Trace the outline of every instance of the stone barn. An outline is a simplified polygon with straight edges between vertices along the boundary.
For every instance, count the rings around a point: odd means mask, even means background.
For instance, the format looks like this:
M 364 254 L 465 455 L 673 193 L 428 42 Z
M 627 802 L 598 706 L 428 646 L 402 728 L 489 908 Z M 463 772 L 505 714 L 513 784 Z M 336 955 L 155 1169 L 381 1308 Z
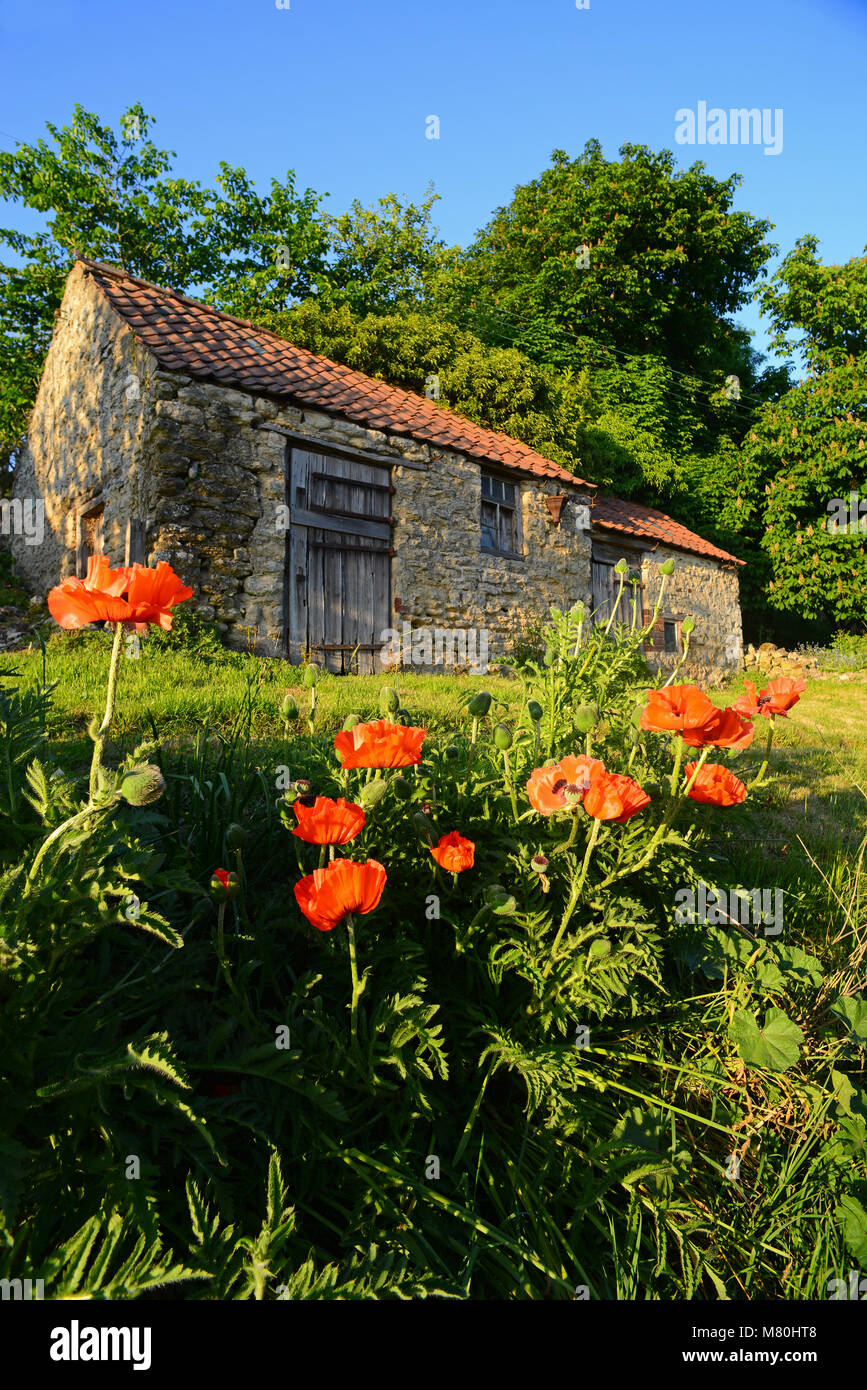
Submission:
M 668 663 L 678 658 L 684 616 L 695 616 L 690 668 L 698 676 L 737 665 L 742 654 L 737 559 L 658 511 L 599 491 L 514 439 L 481 427 L 426 399 L 305 351 L 262 329 L 111 267 L 80 258 L 70 273 L 15 482 L 11 512 L 44 503 L 44 533 L 39 545 L 13 525 L 11 541 L 17 569 L 36 593 L 86 569 L 88 554 L 104 551 L 115 564 L 167 560 L 195 591 L 197 611 L 218 623 L 229 645 L 299 660 L 306 655 L 336 672 L 376 670 L 395 655 L 395 635 L 408 639 L 420 665 L 474 664 L 484 636 L 489 656 L 507 656 L 517 641 L 545 622 L 551 606 L 569 607 L 581 598 L 605 622 L 616 592 L 614 565 L 622 555 L 641 576 L 640 605 L 649 616 L 660 583 L 659 564 L 671 556 L 677 563 L 647 656 Z M 424 634 L 438 634 L 430 661 Z

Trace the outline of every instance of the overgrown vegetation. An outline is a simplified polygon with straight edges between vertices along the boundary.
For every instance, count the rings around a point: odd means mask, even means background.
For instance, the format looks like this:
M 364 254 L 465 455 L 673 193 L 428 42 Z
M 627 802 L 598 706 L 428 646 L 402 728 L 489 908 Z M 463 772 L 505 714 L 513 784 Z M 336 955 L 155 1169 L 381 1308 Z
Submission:
M 0 1277 L 44 1277 L 49 1295 L 109 1298 L 815 1298 L 867 1250 L 863 851 L 820 854 L 743 846 L 787 789 L 777 778 L 755 780 L 764 748 L 709 754 L 751 788 L 744 806 L 704 806 L 684 797 L 684 760 L 708 755 L 638 721 L 652 679 L 639 653 L 640 632 L 592 630 L 579 610 L 553 616 L 546 657 L 509 682 L 448 681 L 448 708 L 424 736 L 419 765 L 341 771 L 334 733 L 400 707 L 405 728 L 419 725 L 410 680 L 380 696 L 379 682 L 298 675 L 294 712 L 280 685 L 248 679 L 266 663 L 223 657 L 223 681 L 245 683 L 233 720 L 154 747 L 154 739 L 114 754 L 89 798 L 80 747 L 53 740 L 60 686 L 44 688 L 33 665 L 0 685 L 0 1034 L 2 1127 Z M 317 931 L 300 911 L 293 889 L 326 855 L 290 832 L 315 795 L 360 803 L 367 822 L 336 859 L 383 864 L 388 879 L 377 907 L 356 913 L 357 987 L 345 923 Z M 619 824 L 584 790 L 551 783 L 562 806 L 541 815 L 525 789 L 533 770 L 567 754 L 600 759 L 651 797 Z M 702 923 L 677 910 L 678 892 L 704 882 L 727 892 L 754 886 L 784 889 L 784 931 L 767 933 L 758 919 Z M 48 650 L 49 679 L 73 668 L 105 678 L 106 634 L 89 634 Z M 157 665 L 210 660 L 141 644 L 150 655 L 120 663 L 120 710 L 141 680 L 159 703 Z M 429 847 L 452 830 L 474 845 L 474 863 L 454 874 L 436 862 Z M 160 765 L 146 798 L 123 790 L 142 759 Z M 237 873 L 239 895 L 208 889 L 216 867 Z M 355 719 L 342 719 L 344 695 L 355 704 Z

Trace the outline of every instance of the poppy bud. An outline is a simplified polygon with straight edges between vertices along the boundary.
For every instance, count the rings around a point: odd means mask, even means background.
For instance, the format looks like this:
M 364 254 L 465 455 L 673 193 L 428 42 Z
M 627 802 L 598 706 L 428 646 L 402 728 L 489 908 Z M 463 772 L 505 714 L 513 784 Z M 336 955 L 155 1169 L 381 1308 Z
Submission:
M 391 784 L 395 792 L 401 799 L 406 800 L 411 798 L 413 790 L 413 786 L 412 782 L 401 774 L 396 774 L 392 779 Z
M 210 890 L 212 898 L 217 902 L 222 902 L 230 900 L 236 897 L 240 889 L 240 885 L 237 874 L 232 871 L 220 870 L 215 870 L 210 881 Z
M 350 731 L 357 725 L 362 722 L 361 716 L 356 713 L 350 713 L 343 722 L 342 729 L 345 731 Z
M 312 784 L 309 779 L 303 778 L 295 780 L 294 787 L 296 792 L 296 796 L 306 795 L 310 793 Z
M 685 635 L 689 635 L 694 630 L 695 624 L 694 618 L 690 616 L 686 616 L 683 620 L 681 626 L 682 633 Z
M 321 668 L 319 664 L 315 662 L 311 662 L 305 667 L 303 675 L 303 682 L 306 688 L 313 688 L 317 683 L 321 674 Z
M 400 702 L 398 694 L 392 687 L 384 686 L 380 692 L 379 701 L 380 709 L 385 712 L 392 713 L 397 712 L 400 706 Z
M 280 712 L 285 721 L 290 721 L 298 718 L 298 709 L 296 701 L 290 692 L 287 692 L 280 706 Z
M 497 724 L 493 731 L 493 740 L 497 748 L 503 751 L 507 751 L 512 746 L 513 740 L 513 736 L 511 730 L 503 724 Z
M 581 732 L 586 733 L 590 732 L 595 726 L 597 722 L 597 712 L 594 706 L 588 705 L 580 705 L 575 709 L 574 716 L 575 727 Z
M 625 558 L 621 558 L 614 566 L 614 572 L 619 575 L 623 575 L 627 574 L 629 567 Z
M 556 659 L 556 651 L 553 645 L 547 645 L 544 658 L 544 663 L 547 667 L 551 667 L 554 663 Z
M 611 948 L 611 942 L 606 938 L 597 938 L 591 944 L 588 951 L 588 960 L 599 959 L 610 954 Z
M 400 707 L 396 712 L 404 725 L 410 725 L 412 722 L 412 716 L 409 711 L 402 707 Z
M 420 811 L 416 811 L 412 817 L 413 823 L 421 835 L 425 838 L 429 838 L 432 834 L 434 827 L 427 815 Z
M 675 568 L 675 561 L 673 557 L 670 557 L 662 562 L 659 567 L 662 574 L 670 577 L 673 573 Z
M 95 742 L 99 735 L 100 723 L 101 722 L 98 716 L 94 716 L 88 727 L 88 735 L 91 740 Z
M 485 891 L 485 899 L 488 906 L 498 915 L 505 915 L 514 911 L 517 905 L 515 898 L 511 895 L 500 885 L 496 884 L 488 887 Z
M 120 786 L 120 794 L 129 805 L 140 807 L 159 800 L 165 790 L 166 785 L 159 767 L 153 764 L 141 764 L 123 775 Z
M 227 848 L 231 851 L 243 850 L 247 845 L 249 838 L 247 830 L 241 825 L 237 823 L 231 823 L 228 828 L 226 834 L 226 842 Z
M 460 751 L 459 746 L 453 743 L 446 746 L 444 753 L 447 760 L 454 761 L 459 757 Z
M 528 712 L 532 720 L 537 723 L 543 718 L 544 712 L 543 708 L 539 702 L 535 700 L 529 700 L 527 706 Z
M 578 600 L 570 611 L 570 616 L 576 621 L 581 621 L 585 616 L 585 606 L 582 600 Z
M 480 691 L 475 694 L 468 703 L 468 711 L 472 717 L 477 718 L 486 716 L 490 708 L 492 698 L 491 694 L 486 691 Z
M 370 808 L 376 805 L 388 790 L 388 781 L 383 778 L 376 778 L 362 786 L 355 800 L 364 808 Z

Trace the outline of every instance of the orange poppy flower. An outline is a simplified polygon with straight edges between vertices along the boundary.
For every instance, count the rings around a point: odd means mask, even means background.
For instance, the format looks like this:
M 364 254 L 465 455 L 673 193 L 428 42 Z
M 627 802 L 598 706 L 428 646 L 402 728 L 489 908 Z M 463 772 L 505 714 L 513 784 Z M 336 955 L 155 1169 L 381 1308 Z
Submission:
M 49 611 L 61 627 L 73 629 L 83 627 L 95 621 L 122 622 L 134 625 L 137 631 L 143 631 L 153 622 L 167 630 L 171 628 L 170 609 L 176 604 L 193 596 L 193 590 L 185 586 L 166 562 L 160 562 L 153 571 L 136 564 L 131 569 L 124 567 L 112 571 L 107 556 L 89 556 L 86 579 L 69 578 L 51 590 L 48 596 Z
M 129 583 L 127 568 L 112 570 L 108 558 L 103 555 L 92 555 L 88 558 L 86 578 L 70 577 L 49 591 L 47 602 L 50 612 L 60 626 L 69 629 L 77 629 L 96 621 L 122 621 L 128 616 L 128 607 L 121 598 Z
M 135 563 L 129 572 L 130 577 L 127 599 L 138 631 L 154 623 L 167 631 L 171 629 L 172 623 L 171 608 L 193 596 L 193 589 L 184 585 L 167 562 L 161 560 L 153 570 Z
M 714 707 L 712 715 L 704 725 L 694 729 L 684 730 L 682 736 L 685 744 L 691 747 L 703 747 L 708 746 L 744 749 L 750 745 L 754 736 L 754 726 L 748 721 L 742 720 L 732 707 L 720 709 Z
M 747 693 L 739 697 L 734 703 L 733 707 L 739 714 L 751 719 L 759 715 L 769 718 L 779 714 L 783 717 L 788 717 L 787 711 L 796 704 L 806 688 L 805 679 L 779 678 L 771 681 L 768 686 L 757 695 L 755 684 L 747 680 L 745 684 Z
M 722 806 L 728 806 L 741 803 L 746 799 L 746 786 L 724 765 L 706 764 L 699 771 L 687 796 L 700 803 Z M 688 784 L 697 766 L 697 762 L 689 762 L 685 767 L 686 784 Z
M 594 777 L 584 799 L 584 806 L 589 815 L 598 820 L 624 822 L 645 808 L 650 803 L 651 797 L 629 777 L 604 772 Z
M 648 702 L 641 714 L 641 728 L 646 731 L 672 731 L 681 732 L 702 727 L 716 712 L 716 707 L 706 694 L 693 685 L 677 685 L 657 690 L 648 690 Z
M 567 809 L 566 794 L 567 788 L 576 793 L 586 792 L 594 777 L 605 771 L 602 761 L 583 755 L 568 755 L 554 765 L 535 769 L 526 785 L 527 794 L 533 808 L 543 816 Z
M 430 852 L 438 864 L 444 869 L 453 873 L 457 873 L 473 866 L 475 846 L 472 841 L 463 837 L 455 830 L 442 836 L 435 847 L 432 847 Z
M 422 754 L 421 746 L 427 730 L 391 724 L 383 719 L 374 722 L 357 724 L 352 730 L 338 732 L 334 740 L 334 746 L 344 769 L 361 768 L 391 768 L 415 765 L 421 762 Z
M 299 825 L 291 832 L 305 842 L 315 844 L 345 844 L 356 836 L 365 824 L 366 816 L 362 808 L 341 798 L 335 800 L 325 797 L 317 796 L 312 806 L 308 806 L 297 800 L 293 804 Z
M 385 868 L 373 859 L 361 864 L 343 858 L 335 860 L 321 869 L 317 869 L 294 885 L 294 893 L 300 909 L 314 927 L 322 931 L 332 931 L 348 913 L 368 914 L 378 906 L 387 878 Z

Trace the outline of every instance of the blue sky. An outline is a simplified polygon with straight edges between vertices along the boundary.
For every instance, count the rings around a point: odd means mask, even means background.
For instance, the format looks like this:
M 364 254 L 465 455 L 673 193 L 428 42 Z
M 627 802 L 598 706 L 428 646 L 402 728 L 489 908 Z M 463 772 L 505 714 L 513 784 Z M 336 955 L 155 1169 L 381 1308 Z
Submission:
M 465 245 L 516 186 L 541 172 L 555 147 L 577 156 L 588 138 L 598 137 L 608 158 L 626 141 L 674 150 L 682 166 L 700 159 L 715 176 L 744 175 L 735 205 L 770 220 L 783 254 L 808 231 L 819 237 L 822 260 L 835 263 L 862 253 L 867 239 L 867 184 L 863 143 L 867 126 L 867 0 L 591 0 L 583 10 L 572 0 L 289 0 L 288 10 L 269 0 L 153 0 L 128 6 L 101 0 L 0 0 L 0 145 L 44 135 L 45 120 L 66 124 L 76 101 L 115 124 L 122 110 L 137 100 L 158 120 L 151 134 L 157 144 L 177 151 L 176 172 L 210 184 L 220 159 L 244 166 L 260 188 L 293 167 L 299 184 L 330 193 L 329 210 L 339 212 L 356 197 L 368 204 L 389 190 L 419 200 L 431 180 L 440 196 L 435 218 L 446 240 Z M 676 144 L 676 111 L 744 107 L 783 111 L 781 152 L 766 156 L 763 144 Z M 741 314 L 761 350 L 767 342 L 756 310 Z M 439 116 L 440 139 L 426 139 L 426 117 Z M 20 211 L 6 212 L 6 222 L 27 225 Z

